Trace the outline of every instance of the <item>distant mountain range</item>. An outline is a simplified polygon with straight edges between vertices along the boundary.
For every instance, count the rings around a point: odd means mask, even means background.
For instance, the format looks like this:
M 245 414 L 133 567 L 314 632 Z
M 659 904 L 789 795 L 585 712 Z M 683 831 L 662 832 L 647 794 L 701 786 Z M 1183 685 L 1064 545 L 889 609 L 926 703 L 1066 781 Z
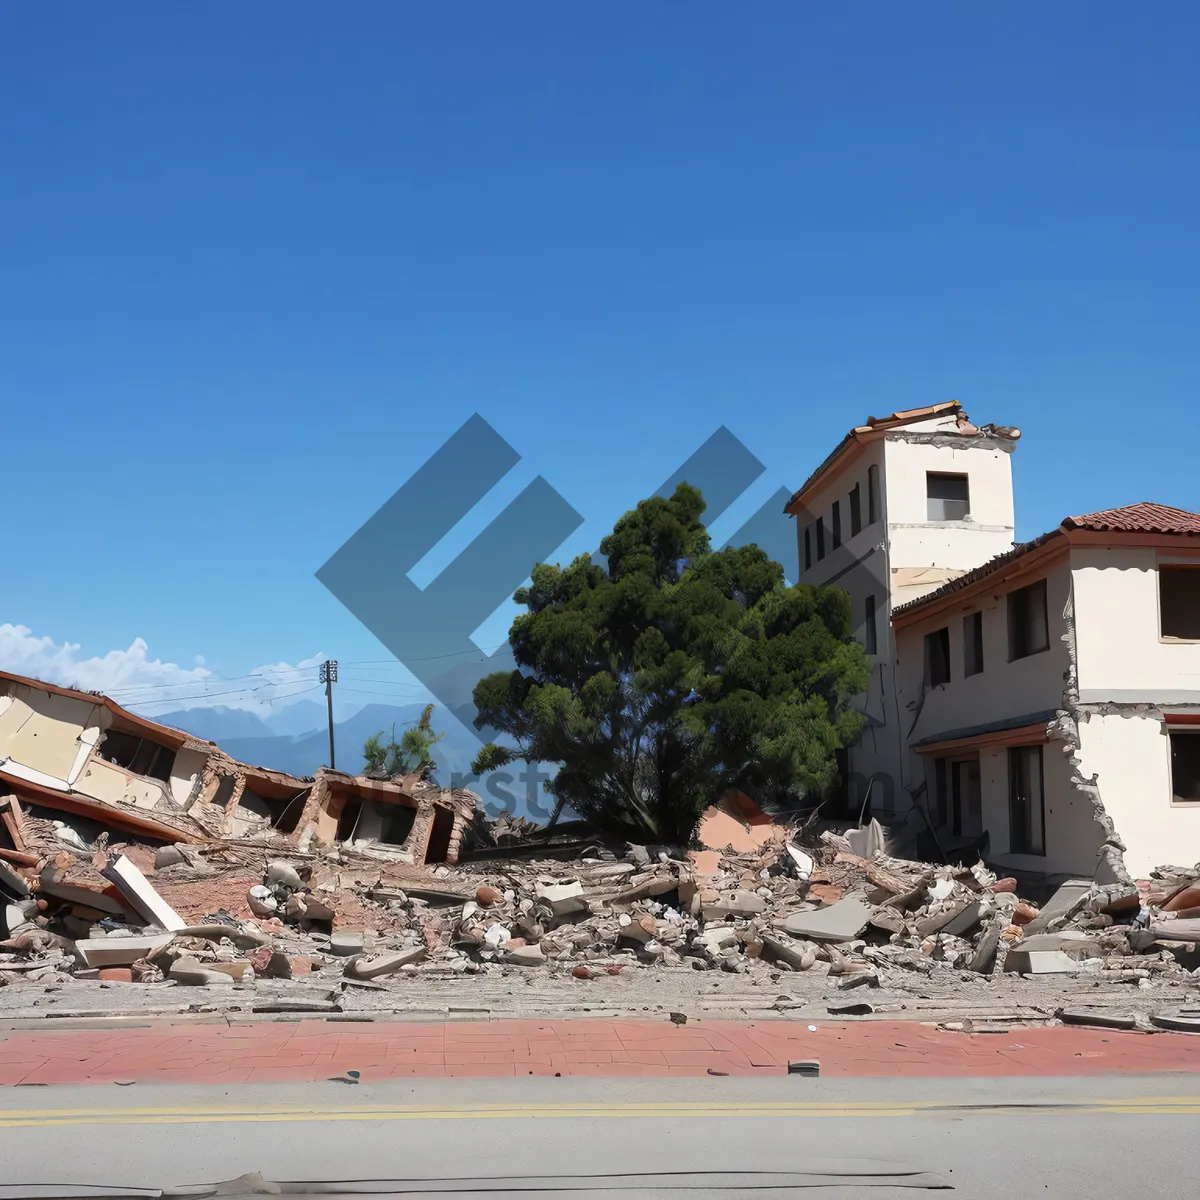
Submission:
M 221 707 L 188 709 L 154 716 L 155 720 L 218 744 L 227 753 L 240 761 L 307 777 L 328 763 L 329 751 L 325 705 L 310 701 L 300 701 L 264 718 L 243 710 Z M 397 739 L 405 726 L 416 722 L 424 707 L 420 704 L 397 706 L 372 703 L 335 725 L 335 748 L 338 768 L 354 775 L 363 769 L 362 746 L 369 736 L 382 732 L 386 742 L 395 728 Z M 435 709 L 433 727 L 447 735 L 432 751 L 439 766 L 434 778 L 444 787 L 465 779 L 480 743 L 452 717 Z M 476 789 L 479 785 L 467 782 L 458 784 Z

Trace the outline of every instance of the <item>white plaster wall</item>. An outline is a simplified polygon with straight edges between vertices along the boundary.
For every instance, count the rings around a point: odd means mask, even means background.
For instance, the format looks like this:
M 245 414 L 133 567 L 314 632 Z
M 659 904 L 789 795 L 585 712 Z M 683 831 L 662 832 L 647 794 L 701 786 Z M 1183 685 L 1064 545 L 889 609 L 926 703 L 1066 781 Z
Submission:
M 1200 703 L 1200 642 L 1163 641 L 1160 637 L 1157 565 L 1158 551 L 1151 547 L 1075 547 L 1070 554 L 1074 583 L 1080 700 L 1084 703 L 1110 701 L 1125 702 Z M 1200 553 L 1187 556 L 1172 553 L 1166 561 L 1200 561 Z
M 1050 643 L 1049 650 L 1010 662 L 1008 656 L 1007 595 L 1010 585 L 963 601 L 941 615 L 896 630 L 901 713 L 907 713 L 906 743 L 930 737 L 1061 707 L 1069 661 L 1064 614 L 1072 578 L 1066 557 L 1046 567 L 1047 607 Z M 944 626 L 949 629 L 951 681 L 935 688 L 924 688 L 924 634 Z M 983 613 L 984 671 L 972 676 L 964 676 L 963 616 L 976 610 Z M 1037 581 L 1037 575 L 1018 580 L 1019 587 Z
M 209 756 L 208 752 L 195 749 L 185 748 L 178 751 L 172 767 L 169 786 L 172 798 L 180 806 L 186 805 L 198 780 L 201 776 Z
M 1080 771 L 1085 778 L 1094 776 L 1103 803 L 1127 849 L 1124 857 L 1127 869 L 1135 878 L 1145 876 L 1156 866 L 1168 864 L 1190 866 L 1200 860 L 1200 805 L 1174 805 L 1171 796 L 1169 739 L 1162 721 L 1145 715 L 1093 715 L 1080 724 Z
M 983 827 L 989 831 L 991 841 L 988 860 L 998 867 L 1051 875 L 1092 877 L 1099 863 L 1104 833 L 1093 817 L 1094 809 L 1088 797 L 1074 788 L 1070 781 L 1070 768 L 1062 743 L 1052 742 L 1043 745 L 1043 764 L 1045 799 L 1045 856 L 1010 853 L 1009 788 L 1008 749 L 1001 747 L 980 754 Z M 929 770 L 932 777 L 933 767 L 930 759 Z
M 27 685 L 15 685 L 0 716 L 0 761 L 7 760 L 66 783 L 79 768 L 82 735 L 87 731 L 98 732 L 100 706 L 88 701 L 55 694 Z
M 933 566 L 968 571 L 1013 547 L 1014 511 L 1010 453 L 971 442 L 963 446 L 943 446 L 905 441 L 900 434 L 891 434 L 884 443 L 884 483 L 891 567 Z M 928 522 L 927 472 L 957 473 L 969 476 L 970 519 L 965 521 Z
M 158 781 L 129 773 L 116 764 L 94 757 L 89 759 L 74 786 L 74 790 L 85 796 L 107 803 L 132 805 L 141 809 L 155 809 L 161 801 L 166 801 L 168 794 L 166 786 Z

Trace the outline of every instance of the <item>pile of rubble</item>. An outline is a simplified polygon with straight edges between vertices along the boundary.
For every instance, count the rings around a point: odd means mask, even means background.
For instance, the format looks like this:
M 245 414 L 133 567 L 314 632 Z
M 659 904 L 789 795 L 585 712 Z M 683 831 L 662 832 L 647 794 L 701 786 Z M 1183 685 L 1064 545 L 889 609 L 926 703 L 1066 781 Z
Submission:
M 386 862 L 341 845 L 306 855 L 265 838 L 161 846 L 89 844 L 62 822 L 40 833 L 52 844 L 34 866 L 0 867 L 5 906 L 0 955 L 0 985 L 58 989 L 89 978 L 111 983 L 226 988 L 267 980 L 330 979 L 339 988 L 402 988 L 414 973 L 472 976 L 533 971 L 580 982 L 630 972 L 680 969 L 777 978 L 786 971 L 825 976 L 835 989 L 895 986 L 898 979 L 987 979 L 1050 975 L 1092 976 L 1110 983 L 1200 982 L 1200 870 L 1163 869 L 1148 880 L 1118 886 L 1068 881 L 1040 909 L 983 866 L 947 867 L 890 858 L 872 835 L 827 833 L 800 847 L 782 831 L 751 852 L 718 851 L 716 870 L 701 875 L 694 860 L 639 846 L 608 848 L 592 843 L 575 862 L 521 860 L 497 854 L 475 866 L 425 868 Z

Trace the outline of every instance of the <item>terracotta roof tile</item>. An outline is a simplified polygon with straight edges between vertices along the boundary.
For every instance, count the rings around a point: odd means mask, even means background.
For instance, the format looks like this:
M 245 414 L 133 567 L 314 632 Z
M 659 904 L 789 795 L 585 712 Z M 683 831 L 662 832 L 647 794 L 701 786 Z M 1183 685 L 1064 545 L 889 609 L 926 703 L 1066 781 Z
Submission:
M 1066 518 L 1062 528 L 1099 532 L 1135 532 L 1188 535 L 1200 535 L 1200 514 L 1149 502 L 1143 502 L 1134 505 Z

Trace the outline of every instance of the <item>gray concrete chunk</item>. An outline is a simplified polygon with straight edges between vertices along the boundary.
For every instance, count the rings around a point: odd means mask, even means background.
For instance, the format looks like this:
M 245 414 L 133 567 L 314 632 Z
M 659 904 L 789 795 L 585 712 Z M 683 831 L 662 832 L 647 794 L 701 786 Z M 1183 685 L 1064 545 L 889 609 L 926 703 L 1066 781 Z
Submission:
M 1040 933 L 1046 931 L 1053 922 L 1065 917 L 1078 905 L 1080 901 L 1092 892 L 1093 886 L 1090 881 L 1073 880 L 1063 883 L 1042 909 L 1039 914 L 1026 928 L 1027 934 Z
M 1046 974 L 1075 973 L 1081 969 L 1080 963 L 1060 950 L 1036 951 L 1028 951 L 1018 946 L 1009 950 L 1004 965 L 1004 970 L 1008 972 L 1039 975 Z
M 844 942 L 852 940 L 864 930 L 872 914 L 873 910 L 861 893 L 851 893 L 829 907 L 815 911 L 792 914 L 781 923 L 782 928 L 793 935 L 820 941 Z

